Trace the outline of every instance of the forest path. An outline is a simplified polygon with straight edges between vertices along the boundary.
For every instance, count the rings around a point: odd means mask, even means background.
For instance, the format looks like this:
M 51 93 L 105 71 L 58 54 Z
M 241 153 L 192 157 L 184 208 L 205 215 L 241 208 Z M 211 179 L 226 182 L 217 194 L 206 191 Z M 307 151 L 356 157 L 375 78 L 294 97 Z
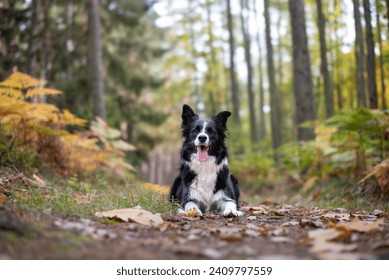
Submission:
M 163 216 L 164 222 L 157 226 L 147 226 L 135 223 L 103 222 L 97 219 L 88 219 L 77 217 L 61 217 L 56 215 L 28 212 L 0 206 L 0 259 L 389 259 L 389 213 L 376 210 L 371 213 L 341 209 L 330 210 L 283 205 L 249 205 L 242 207 L 246 214 L 237 218 L 225 218 L 209 212 L 202 217 L 183 217 L 176 214 L 167 214 Z

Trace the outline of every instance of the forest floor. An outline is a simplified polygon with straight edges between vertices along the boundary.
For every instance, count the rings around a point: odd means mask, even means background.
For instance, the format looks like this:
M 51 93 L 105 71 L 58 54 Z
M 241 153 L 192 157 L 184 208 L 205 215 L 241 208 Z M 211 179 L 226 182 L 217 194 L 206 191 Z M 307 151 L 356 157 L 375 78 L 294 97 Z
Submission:
M 350 211 L 340 208 L 330 210 L 324 209 L 266 203 L 255 205 L 242 205 L 245 215 L 234 218 L 226 218 L 213 213 L 208 213 L 201 217 L 187 217 L 171 212 L 162 215 L 163 221 L 157 225 L 144 225 L 137 223 L 122 222 L 94 217 L 87 218 L 49 213 L 19 207 L 12 205 L 0 204 L 0 259 L 389 259 L 389 213 L 378 210 L 369 213 L 361 211 Z

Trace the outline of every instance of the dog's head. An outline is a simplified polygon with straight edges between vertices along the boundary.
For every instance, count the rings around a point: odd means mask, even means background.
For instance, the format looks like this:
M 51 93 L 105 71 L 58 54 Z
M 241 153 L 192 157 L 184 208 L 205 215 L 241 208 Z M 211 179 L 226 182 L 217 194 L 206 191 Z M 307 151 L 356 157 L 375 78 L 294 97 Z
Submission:
M 227 133 L 227 129 L 226 124 L 227 120 L 231 113 L 227 111 L 223 111 L 212 117 L 212 119 L 207 121 L 201 120 L 198 115 L 194 113 L 194 112 L 187 104 L 183 105 L 182 118 L 182 134 L 186 141 L 190 144 L 195 145 L 197 152 L 197 156 L 200 161 L 206 161 L 209 155 L 216 147 L 220 147 L 222 143 L 224 147 L 224 141 L 226 137 Z

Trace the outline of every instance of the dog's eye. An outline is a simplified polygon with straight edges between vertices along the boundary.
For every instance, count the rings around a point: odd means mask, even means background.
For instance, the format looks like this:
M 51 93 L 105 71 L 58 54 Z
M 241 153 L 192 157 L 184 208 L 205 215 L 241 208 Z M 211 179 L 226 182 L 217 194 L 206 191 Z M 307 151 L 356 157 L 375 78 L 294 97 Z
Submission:
M 207 131 L 209 134 L 214 134 L 215 133 L 214 129 L 210 128 L 208 128 Z

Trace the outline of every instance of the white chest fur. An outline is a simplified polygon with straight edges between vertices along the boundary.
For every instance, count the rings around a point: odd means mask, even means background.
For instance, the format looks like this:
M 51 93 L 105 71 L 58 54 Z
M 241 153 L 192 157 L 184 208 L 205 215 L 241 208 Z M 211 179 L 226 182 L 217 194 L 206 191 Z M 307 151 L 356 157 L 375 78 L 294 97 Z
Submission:
M 197 175 L 190 186 L 190 198 L 203 203 L 209 207 L 215 200 L 214 188 L 217 180 L 217 175 L 223 166 L 227 164 L 227 158 L 219 164 L 215 164 L 215 157 L 210 156 L 207 161 L 202 162 L 198 160 L 196 154 L 191 154 L 191 160 L 188 164 L 191 170 L 195 172 Z M 220 196 L 218 193 L 216 196 Z

